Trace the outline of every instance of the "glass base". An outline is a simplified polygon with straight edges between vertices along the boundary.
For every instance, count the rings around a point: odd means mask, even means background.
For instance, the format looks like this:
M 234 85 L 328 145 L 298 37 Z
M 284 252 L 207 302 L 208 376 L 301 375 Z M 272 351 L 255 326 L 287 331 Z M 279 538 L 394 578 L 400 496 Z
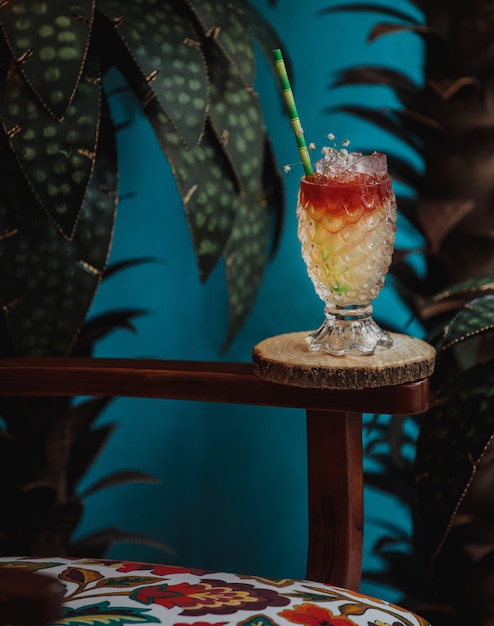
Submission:
M 378 346 L 386 349 L 392 347 L 393 341 L 389 334 L 378 326 L 371 316 L 373 310 L 371 304 L 361 307 L 356 306 L 346 307 L 326 306 L 325 313 L 326 319 L 320 328 L 307 336 L 306 341 L 311 351 L 324 351 L 335 356 L 343 356 L 347 354 L 355 354 L 372 355 Z

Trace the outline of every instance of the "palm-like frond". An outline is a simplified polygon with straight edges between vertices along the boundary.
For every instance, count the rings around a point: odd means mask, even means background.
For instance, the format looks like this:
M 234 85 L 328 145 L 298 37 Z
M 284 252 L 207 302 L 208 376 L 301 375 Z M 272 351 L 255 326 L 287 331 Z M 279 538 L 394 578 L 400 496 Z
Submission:
M 341 71 L 333 82 L 334 86 L 353 84 L 371 84 L 388 86 L 393 90 L 402 108 L 378 112 L 355 106 L 349 112 L 376 124 L 413 148 L 424 160 L 424 170 L 416 176 L 396 174 L 417 193 L 415 215 L 411 221 L 424 236 L 429 245 L 424 257 L 429 265 L 427 292 L 421 295 L 429 295 L 458 280 L 490 273 L 494 262 L 489 252 L 492 235 L 490 200 L 489 186 L 494 127 L 494 121 L 488 105 L 485 59 L 489 57 L 489 42 L 481 22 L 482 11 L 462 2 L 456 2 L 454 11 L 441 0 L 431 3 L 415 3 L 424 13 L 424 22 L 418 23 L 412 14 L 370 4 L 350 4 L 331 7 L 331 11 L 347 9 L 372 10 L 377 14 L 395 18 L 400 22 L 376 24 L 370 39 L 405 29 L 422 37 L 425 53 L 424 82 L 419 86 L 401 71 L 379 66 L 363 66 Z M 479 45 L 484 45 L 485 57 L 479 50 Z M 479 41 L 474 45 L 475 32 Z
M 350 2 L 345 4 L 341 4 L 325 8 L 320 11 L 321 14 L 328 14 L 333 12 L 348 11 L 377 12 L 377 13 L 402 20 L 415 22 L 414 18 L 410 14 L 400 10 L 371 2 L 365 3 L 356 3 Z M 419 8 L 421 8 L 421 2 L 412 2 Z
M 492 40 L 494 33 L 490 5 L 482 2 L 435 0 L 409 3 L 424 14 L 419 22 L 411 14 L 370 3 L 336 4 L 331 10 L 371 11 L 386 20 L 376 23 L 369 34 L 369 43 L 388 34 L 398 38 L 401 32 L 416 33 L 424 47 L 423 81 L 416 85 L 400 71 L 384 67 L 356 67 L 340 72 L 333 85 L 385 85 L 395 92 L 400 108 L 376 112 L 363 107 L 345 108 L 348 112 L 377 125 L 408 146 L 423 160 L 423 170 L 409 172 L 413 164 L 389 162 L 395 176 L 414 190 L 414 201 L 398 198 L 409 223 L 415 228 L 424 243 L 421 253 L 425 269 L 421 276 L 409 261 L 414 251 L 397 251 L 392 268 L 398 290 L 427 331 L 427 338 L 438 347 L 437 367 L 432 380 L 433 406 L 422 419 L 416 454 L 416 475 L 421 527 L 417 529 L 426 542 L 424 554 L 436 590 L 447 603 L 454 606 L 460 622 L 485 623 L 492 621 L 492 503 L 485 486 L 492 485 L 493 470 L 491 444 L 494 429 L 494 408 L 492 397 L 494 355 L 492 317 L 494 257 L 492 245 L 494 205 L 494 116 L 492 112 L 493 82 Z M 389 581 L 398 580 L 396 566 L 404 567 L 394 559 L 386 573 Z M 382 487 L 393 493 L 403 486 L 387 477 Z M 385 465 L 385 472 L 397 471 Z

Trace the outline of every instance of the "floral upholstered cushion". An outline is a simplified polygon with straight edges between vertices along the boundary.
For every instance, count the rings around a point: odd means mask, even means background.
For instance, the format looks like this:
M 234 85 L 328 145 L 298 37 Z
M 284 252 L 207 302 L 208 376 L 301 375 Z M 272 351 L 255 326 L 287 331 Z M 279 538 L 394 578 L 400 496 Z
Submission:
M 370 597 L 324 584 L 305 580 L 270 579 L 170 566 L 106 560 L 49 558 L 0 558 L 0 568 L 23 568 L 57 577 L 65 586 L 65 616 L 55 624 L 70 626 L 109 626 L 159 624 L 174 626 L 289 626 L 294 624 L 312 626 L 428 626 L 426 621 L 398 607 Z

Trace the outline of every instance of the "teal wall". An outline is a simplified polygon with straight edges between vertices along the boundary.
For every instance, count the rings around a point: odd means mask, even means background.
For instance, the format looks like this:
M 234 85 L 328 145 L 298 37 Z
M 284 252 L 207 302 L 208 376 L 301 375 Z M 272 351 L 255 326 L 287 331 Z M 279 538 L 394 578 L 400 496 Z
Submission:
M 159 485 L 138 484 L 111 488 L 89 497 L 80 535 L 112 525 L 165 542 L 175 553 L 166 555 L 154 547 L 124 543 L 113 548 L 109 556 L 235 570 L 263 575 L 303 577 L 307 545 L 307 512 L 305 427 L 303 411 L 148 400 L 117 399 L 100 420 L 117 424 L 115 433 L 85 480 L 83 488 L 112 471 L 128 467 L 148 472 L 161 480 Z M 98 292 L 91 313 L 135 306 L 145 308 L 149 313 L 136 321 L 136 333 L 119 331 L 99 345 L 98 356 L 209 360 L 250 361 L 252 346 L 270 335 L 315 328 L 322 320 L 323 308 L 307 277 L 296 237 L 295 198 L 301 169 L 296 166 L 285 177 L 287 201 L 285 225 L 279 251 L 267 269 L 257 302 L 245 327 L 226 354 L 220 354 L 226 328 L 227 302 L 223 268 L 219 266 L 208 283 L 201 286 L 184 215 L 167 163 L 140 111 L 124 95 L 111 98 L 115 117 L 132 123 L 120 133 L 120 204 L 111 261 L 142 256 L 156 257 L 156 262 L 133 268 L 107 281 Z M 385 88 L 328 88 L 335 71 L 352 64 L 380 63 L 401 69 L 417 79 L 420 75 L 421 51 L 419 43 L 410 35 L 390 36 L 369 46 L 364 43 L 374 16 L 367 13 L 317 14 L 332 1 L 279 0 L 274 8 L 265 0 L 254 2 L 280 33 L 293 64 L 292 82 L 307 139 L 322 147 L 330 131 L 340 140 L 350 138 L 352 148 L 402 150 L 377 129 L 346 115 L 327 112 L 328 107 L 341 103 L 374 101 L 377 107 L 393 104 L 393 97 Z M 257 83 L 268 127 L 280 165 L 298 160 L 295 142 L 271 73 L 264 59 L 260 56 Z M 383 321 L 401 319 L 406 332 L 420 334 L 420 327 L 406 326 L 410 315 L 395 296 L 390 279 L 375 304 L 376 315 Z M 366 490 L 365 565 L 375 565 L 370 550 L 378 528 L 369 520 L 389 515 L 389 502 Z M 399 245 L 409 236 L 405 225 L 399 222 Z M 395 0 L 388 2 L 394 8 L 402 5 Z

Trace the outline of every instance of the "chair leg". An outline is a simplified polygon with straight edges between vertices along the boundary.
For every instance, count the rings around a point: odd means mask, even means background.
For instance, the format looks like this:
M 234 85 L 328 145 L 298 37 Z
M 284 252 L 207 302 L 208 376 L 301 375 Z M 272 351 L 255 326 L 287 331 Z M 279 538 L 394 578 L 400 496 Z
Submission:
M 363 481 L 362 414 L 321 410 L 307 410 L 308 489 L 309 493 L 309 542 L 307 568 L 307 579 L 325 582 L 355 590 L 359 588 L 361 575 L 363 534 Z

